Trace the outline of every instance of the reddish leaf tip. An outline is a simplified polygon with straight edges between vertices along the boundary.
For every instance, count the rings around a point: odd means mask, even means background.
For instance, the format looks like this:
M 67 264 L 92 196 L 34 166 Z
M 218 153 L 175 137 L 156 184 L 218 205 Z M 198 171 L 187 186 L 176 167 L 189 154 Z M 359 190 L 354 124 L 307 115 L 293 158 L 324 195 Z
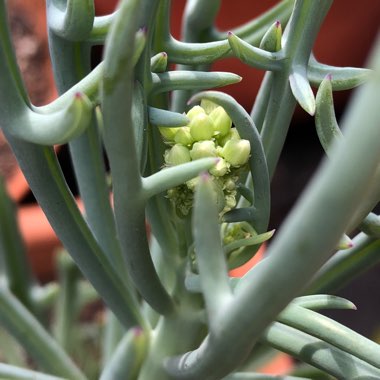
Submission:
M 147 34 L 147 30 L 148 30 L 146 26 L 144 26 L 140 28 L 139 31 L 144 34 Z
M 141 336 L 143 333 L 143 329 L 140 327 L 134 327 L 133 330 L 133 334 L 137 337 Z
M 208 172 L 202 172 L 200 175 L 200 177 L 201 181 L 205 182 L 209 181 L 210 177 L 210 176 Z
M 277 28 L 281 27 L 281 22 L 278 20 L 276 20 L 275 25 L 276 29 Z

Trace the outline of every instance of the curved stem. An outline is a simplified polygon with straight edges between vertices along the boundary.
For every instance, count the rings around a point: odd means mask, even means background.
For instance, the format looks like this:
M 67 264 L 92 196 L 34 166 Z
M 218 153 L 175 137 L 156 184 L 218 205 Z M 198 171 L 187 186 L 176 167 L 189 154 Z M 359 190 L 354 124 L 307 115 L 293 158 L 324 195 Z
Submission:
M 67 355 L 64 351 L 39 323 L 10 292 L 2 287 L 0 287 L 0 321 L 4 326 L 20 343 L 37 362 L 40 365 L 48 371 L 63 377 L 78 380 L 86 380 L 86 378 Z

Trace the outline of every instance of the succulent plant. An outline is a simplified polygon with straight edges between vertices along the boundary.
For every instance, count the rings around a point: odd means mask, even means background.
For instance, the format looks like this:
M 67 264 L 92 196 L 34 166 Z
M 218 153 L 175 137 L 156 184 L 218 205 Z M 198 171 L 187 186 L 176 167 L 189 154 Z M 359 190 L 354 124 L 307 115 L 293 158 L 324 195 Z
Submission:
M 15 353 L 13 360 L 0 365 L 0 377 L 16 379 L 144 379 L 284 379 L 305 378 L 380 379 L 380 345 L 317 312 L 325 308 L 355 309 L 350 301 L 331 295 L 339 287 L 380 260 L 380 217 L 372 212 L 380 198 L 380 137 L 378 100 L 380 60 L 380 43 L 376 44 L 370 69 L 333 66 L 318 62 L 311 53 L 321 25 L 333 0 L 284 0 L 260 16 L 229 32 L 216 29 L 215 22 L 221 1 L 188 0 L 183 18 L 183 41 L 173 38 L 170 28 L 170 0 L 122 0 L 114 14 L 95 18 L 93 0 L 47 0 L 47 20 L 51 59 L 59 96 L 53 102 L 37 108 L 30 102 L 17 65 L 8 28 L 5 1 L 0 0 L 0 125 L 36 198 L 68 253 L 58 255 L 59 281 L 46 285 L 39 284 L 30 272 L 15 221 L 13 206 L 0 186 L 0 248 L 2 279 L 0 286 L 0 324 L 24 349 L 27 356 Z M 315 118 L 317 134 L 328 156 L 276 235 L 270 227 L 270 184 L 297 104 Z M 210 89 L 240 82 L 243 78 L 233 73 L 212 71 L 211 63 L 230 56 L 266 73 L 250 114 L 228 94 Z M 91 333 L 79 319 L 80 310 L 93 300 L 103 300 L 102 320 L 89 323 L 103 339 L 94 351 L 91 369 L 80 365 Z M 273 378 L 255 371 L 276 349 L 287 353 L 299 360 L 288 375 Z M 53 146 L 67 143 L 84 209 L 81 213 L 64 177 Z M 333 91 L 353 88 L 363 83 L 339 127 L 334 111 Z M 271 238 L 265 258 L 238 280 L 229 277 L 229 270 L 249 261 L 266 240 Z M 104 44 L 104 61 L 91 69 L 91 47 Z M 47 314 L 53 313 L 53 323 L 48 323 Z

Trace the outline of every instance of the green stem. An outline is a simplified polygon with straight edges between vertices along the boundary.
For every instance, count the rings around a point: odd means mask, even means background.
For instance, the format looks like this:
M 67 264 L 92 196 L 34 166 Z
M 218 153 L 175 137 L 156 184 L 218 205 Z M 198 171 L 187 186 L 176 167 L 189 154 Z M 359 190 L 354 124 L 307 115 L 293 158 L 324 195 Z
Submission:
M 11 365 L 0 363 L 0 377 L 4 379 L 11 380 L 65 380 L 64 378 L 55 376 L 47 375 L 43 373 L 22 368 Z
M 73 328 L 78 317 L 78 281 L 80 277 L 80 272 L 70 257 L 64 251 L 58 253 L 57 262 L 60 288 L 58 298 L 56 304 L 54 316 L 55 316 L 53 329 L 55 337 L 61 346 L 63 348 L 68 352 L 72 352 L 73 347 L 72 345 L 73 341 L 72 338 L 74 333 Z
M 46 331 L 39 323 L 10 292 L 3 288 L 0 288 L 0 320 L 3 325 L 19 342 L 34 359 L 37 363 L 50 372 L 63 377 L 80 380 L 85 380 L 86 378 L 57 343 Z
M 30 103 L 17 63 L 10 36 L 7 13 L 6 11 L 5 0 L 1 0 L 0 3 L 0 80 L 0 103 L 2 106 L 2 117 L 9 118 L 18 113 L 25 111 Z
M 74 199 L 67 186 L 53 150 L 50 148 L 46 148 L 22 142 L 15 139 L 5 131 L 6 138 L 10 144 L 32 190 L 57 235 L 70 253 L 82 272 L 86 276 L 108 305 L 118 317 L 122 323 L 128 326 L 139 325 L 145 327 L 145 322 L 140 315 L 137 303 L 109 263 L 108 259 L 98 245 L 79 211 Z
M 107 182 L 101 142 L 95 116 L 93 112 L 90 126 L 82 135 L 69 143 L 70 154 L 79 191 L 85 207 L 86 218 L 93 233 L 99 244 L 108 257 L 111 263 L 123 278 L 123 261 L 119 244 L 116 238 L 116 229 L 113 212 L 110 203 L 110 194 Z M 51 31 L 49 35 L 50 49 L 58 90 L 61 94 L 69 90 L 90 72 L 90 47 L 82 43 L 75 43 L 64 40 Z
M 28 309 L 32 310 L 31 288 L 34 282 L 27 259 L 26 252 L 19 229 L 16 218 L 16 208 L 6 193 L 3 179 L 0 176 L 0 252 L 1 270 L 5 276 L 7 284 L 12 292 Z
M 173 302 L 157 275 L 150 255 L 145 226 L 145 211 L 146 201 L 143 196 L 140 162 L 135 145 L 136 139 L 132 117 L 132 95 L 141 97 L 139 101 L 144 102 L 143 93 L 134 91 L 132 62 L 128 58 L 132 55 L 135 31 L 142 6 L 138 1 L 132 0 L 122 4 L 117 17 L 109 33 L 105 53 L 105 65 L 102 92 L 102 106 L 104 118 L 104 141 L 111 169 L 114 198 L 114 209 L 116 220 L 118 236 L 129 274 L 138 290 L 151 306 L 161 313 L 166 314 L 173 311 Z

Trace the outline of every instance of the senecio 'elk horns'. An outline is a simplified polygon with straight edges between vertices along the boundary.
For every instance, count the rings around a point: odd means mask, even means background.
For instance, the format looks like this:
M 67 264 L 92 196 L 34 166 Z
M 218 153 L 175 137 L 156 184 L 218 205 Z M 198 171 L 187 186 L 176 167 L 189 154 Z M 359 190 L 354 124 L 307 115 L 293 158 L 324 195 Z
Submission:
M 0 377 L 85 380 L 99 375 L 100 380 L 123 379 L 257 379 L 256 366 L 274 347 L 308 364 L 309 377 L 323 373 L 339 378 L 380 378 L 380 347 L 375 343 L 339 323 L 318 313 L 323 308 L 356 309 L 350 301 L 328 294 L 380 260 L 380 218 L 372 211 L 380 198 L 380 160 L 377 95 L 380 89 L 371 69 L 331 66 L 318 62 L 311 50 L 332 0 L 284 0 L 255 19 L 230 31 L 220 31 L 215 25 L 221 1 L 188 0 L 184 14 L 181 41 L 170 34 L 170 0 L 122 0 L 113 14 L 97 17 L 93 0 L 47 0 L 47 19 L 50 54 L 59 97 L 41 108 L 31 104 L 17 65 L 8 28 L 5 1 L 0 0 L 0 125 L 36 198 L 68 253 L 58 254 L 59 281 L 41 286 L 30 272 L 11 203 L 0 184 L 0 251 L 3 281 L 0 285 L 0 323 L 28 353 L 36 370 L 5 364 L 0 365 Z M 316 131 L 327 158 L 277 233 L 270 226 L 270 186 L 297 103 L 315 119 Z M 230 56 L 266 73 L 250 114 L 228 94 L 210 89 L 236 84 L 243 79 L 236 73 L 210 71 L 211 63 Z M 80 367 L 77 353 L 87 349 L 78 334 L 72 334 L 83 326 L 77 313 L 88 300 L 100 299 L 105 303 L 102 320 L 103 347 L 96 350 L 95 373 Z M 53 146 L 67 143 L 84 211 L 80 211 L 66 181 Z M 340 127 L 335 117 L 333 91 L 350 89 L 364 83 Z M 270 239 L 267 256 L 240 279 L 229 277 L 229 270 L 248 262 L 264 242 Z M 104 59 L 92 69 L 91 50 L 94 45 L 104 45 Z M 376 44 L 372 67 L 380 71 L 380 44 Z M 52 327 L 44 325 L 47 310 L 54 314 Z

